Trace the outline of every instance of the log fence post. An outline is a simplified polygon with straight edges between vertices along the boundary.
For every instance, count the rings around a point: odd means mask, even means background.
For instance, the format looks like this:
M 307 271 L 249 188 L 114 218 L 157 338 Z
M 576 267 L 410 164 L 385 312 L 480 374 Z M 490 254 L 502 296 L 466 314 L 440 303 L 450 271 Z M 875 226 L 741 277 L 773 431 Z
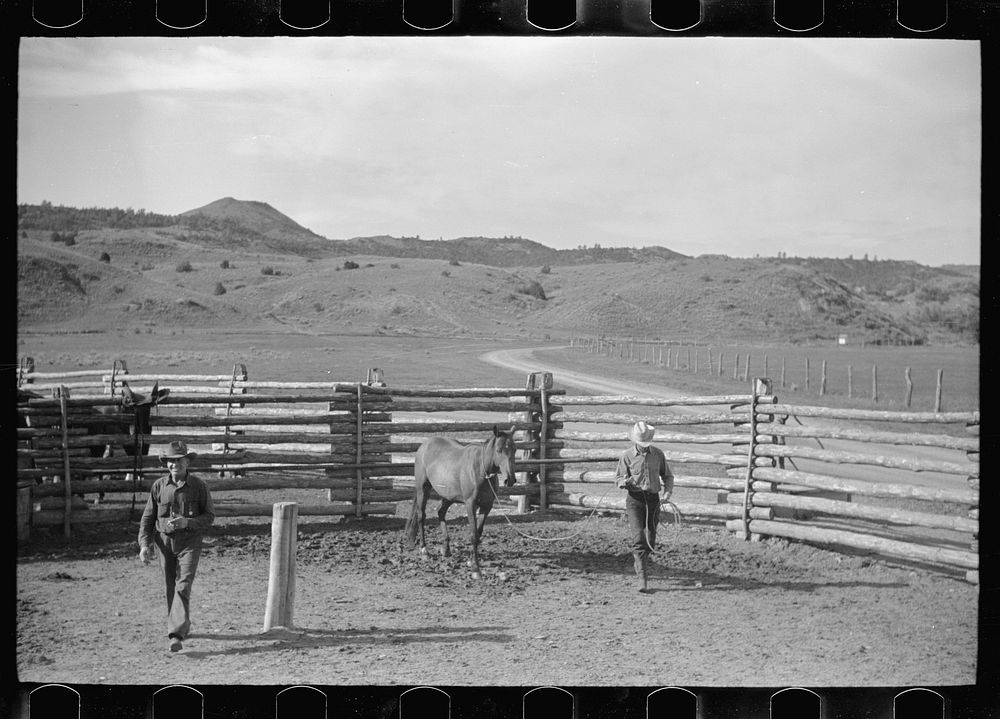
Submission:
M 768 366 L 768 355 L 765 353 L 763 356 L 763 370 L 762 375 L 765 379 L 769 377 Z
M 696 345 L 694 349 L 693 366 L 693 370 L 694 374 L 698 374 L 698 348 Z
M 805 359 L 805 369 L 804 390 L 807 394 L 810 388 L 810 360 L 807 356 Z
M 738 369 L 739 371 L 739 361 L 740 357 L 739 353 L 736 353 L 734 358 L 733 373 L 733 380 L 738 380 L 739 378 Z
M 355 460 L 358 467 L 355 474 L 356 478 L 355 511 L 355 516 L 359 518 L 363 516 L 363 505 L 364 471 L 360 468 L 363 458 L 363 425 L 364 403 L 362 384 L 359 382 L 356 387 L 356 455 Z
M 541 510 L 547 510 L 548 506 L 547 487 L 547 466 L 544 460 L 547 458 L 547 446 L 549 438 L 549 403 L 548 392 L 552 387 L 553 383 L 551 373 L 545 372 L 542 376 L 542 381 L 540 389 L 540 418 L 541 428 L 539 434 L 539 448 L 538 457 L 541 461 L 539 469 L 539 485 L 540 495 L 539 502 Z
M 934 412 L 942 412 L 942 396 L 943 374 L 943 369 L 938 369 L 936 381 L 935 399 Z
M 750 365 L 751 361 L 751 354 L 748 352 L 746 356 L 744 366 L 742 379 L 745 383 L 749 378 Z
M 827 384 L 827 362 L 824 358 L 821 363 L 821 373 L 819 393 L 822 396 L 826 394 Z
M 272 530 L 268 587 L 263 630 L 267 632 L 280 627 L 289 630 L 294 627 L 295 567 L 298 507 L 296 502 L 281 502 L 273 504 L 272 517 Z
M 68 409 L 67 402 L 69 395 L 69 388 L 62 386 L 58 389 L 60 408 L 61 440 L 61 447 L 63 455 L 64 509 L 63 528 L 65 538 L 71 538 L 72 493 L 71 466 L 69 447 L 68 420 Z
M 980 520 L 980 507 L 981 501 L 969 506 L 967 512 L 967 517 L 974 520 L 978 523 Z M 970 544 L 970 550 L 978 555 L 979 553 L 979 534 L 978 529 L 972 533 Z M 978 477 L 968 476 L 967 480 L 969 488 L 975 492 L 978 498 L 980 489 L 980 481 Z M 975 584 L 979 584 L 979 574 L 978 570 L 970 570 L 966 572 L 966 580 Z M 980 453 L 978 449 L 974 451 L 967 451 L 967 456 L 969 460 L 978 464 L 980 461 Z M 977 435 L 980 427 L 978 422 L 974 424 L 967 424 L 966 429 L 967 433 L 971 433 L 974 429 Z
M 907 408 L 911 407 L 913 388 L 913 384 L 911 374 L 911 369 L 908 365 L 905 369 L 904 374 L 906 386 L 905 405 Z
M 657 365 L 659 366 L 663 366 L 663 348 L 661 344 L 658 349 L 658 356 Z
M 853 399 L 853 370 L 852 365 L 848 364 L 847 367 L 847 390 L 849 399 Z
M 687 346 L 686 350 L 685 369 L 687 371 L 691 371 L 691 348 Z
M 877 370 L 877 364 L 873 362 L 872 373 L 872 388 L 871 399 L 873 403 L 878 403 L 878 393 Z
M 718 376 L 722 377 L 723 373 L 723 353 L 720 348 L 718 359 Z
M 531 428 L 537 418 L 530 408 L 531 400 L 530 391 L 536 389 L 536 382 L 539 377 L 548 373 L 539 373 L 533 372 L 528 374 L 526 378 L 524 399 L 530 407 L 522 415 L 522 420 L 526 426 L 523 432 L 523 436 L 525 444 L 532 444 L 540 439 L 537 432 Z M 529 494 L 524 494 L 517 497 L 517 513 L 526 515 L 530 510 L 531 504 Z M 539 482 L 539 474 L 535 472 L 524 470 L 525 483 L 532 484 Z M 520 459 L 528 460 L 537 455 L 536 450 L 530 449 L 520 449 Z M 544 382 L 544 377 L 541 377 Z
M 781 360 L 780 381 L 780 388 L 783 389 L 786 387 L 786 361 L 783 355 Z

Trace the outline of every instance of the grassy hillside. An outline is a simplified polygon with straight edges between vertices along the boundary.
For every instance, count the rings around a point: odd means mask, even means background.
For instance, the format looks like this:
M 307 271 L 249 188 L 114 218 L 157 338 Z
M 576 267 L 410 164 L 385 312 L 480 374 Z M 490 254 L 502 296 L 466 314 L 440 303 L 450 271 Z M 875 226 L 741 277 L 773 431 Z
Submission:
M 115 211 L 21 206 L 18 245 L 18 318 L 21 327 L 126 328 L 133 332 L 152 332 L 186 324 L 226 327 L 293 327 L 306 332 L 358 331 L 394 335 L 440 334 L 469 337 L 567 337 L 580 334 L 633 335 L 703 341 L 732 337 L 800 342 L 846 334 L 871 341 L 978 342 L 979 268 L 931 268 L 911 263 L 805 258 L 732 259 L 721 256 L 684 257 L 663 248 L 597 248 L 556 251 L 523 238 L 438 240 L 381 237 L 339 242 L 319 237 L 265 204 L 226 199 L 177 217 Z M 144 217 L 153 217 L 152 226 L 138 227 Z

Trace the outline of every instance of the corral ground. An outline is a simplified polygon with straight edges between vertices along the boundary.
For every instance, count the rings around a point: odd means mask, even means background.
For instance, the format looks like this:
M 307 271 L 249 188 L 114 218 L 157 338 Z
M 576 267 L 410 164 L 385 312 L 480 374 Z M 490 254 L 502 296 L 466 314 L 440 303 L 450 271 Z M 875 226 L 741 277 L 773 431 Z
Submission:
M 17 665 L 20 681 L 118 685 L 131 684 L 511 685 L 852 686 L 962 685 L 975 683 L 978 589 L 959 577 L 779 540 L 745 542 L 720 529 L 688 522 L 663 525 L 649 595 L 636 592 L 624 525 L 618 516 L 562 512 L 490 516 L 482 547 L 484 579 L 473 582 L 465 565 L 469 540 L 460 507 L 450 512 L 453 557 L 442 558 L 436 519 L 428 519 L 429 558 L 422 560 L 403 538 L 404 506 L 396 517 L 360 518 L 299 517 L 294 631 L 262 635 L 269 569 L 271 518 L 220 518 L 210 532 L 193 593 L 193 634 L 180 654 L 167 653 L 160 569 L 137 562 L 136 525 L 82 525 L 68 542 L 59 529 L 39 532 L 19 549 L 17 568 Z

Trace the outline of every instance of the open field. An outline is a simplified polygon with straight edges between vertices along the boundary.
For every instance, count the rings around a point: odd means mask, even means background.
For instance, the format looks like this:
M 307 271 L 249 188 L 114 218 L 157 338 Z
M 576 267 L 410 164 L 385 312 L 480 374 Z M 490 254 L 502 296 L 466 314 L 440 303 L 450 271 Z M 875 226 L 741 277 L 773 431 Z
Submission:
M 979 408 L 980 390 L 980 346 L 873 347 L 739 344 L 720 343 L 708 346 L 665 344 L 660 365 L 661 352 L 650 345 L 644 362 L 641 344 L 636 346 L 634 360 L 588 352 L 585 347 L 558 349 L 543 353 L 562 365 L 598 370 L 660 383 L 697 393 L 746 390 L 747 384 L 743 379 L 748 353 L 750 358 L 748 377 L 763 376 L 767 357 L 767 376 L 772 379 L 774 390 L 789 402 L 837 407 L 895 410 L 904 410 L 906 394 L 905 368 L 910 367 L 913 386 L 911 411 L 929 411 L 934 409 L 938 369 L 943 370 L 941 411 L 975 410 Z M 873 366 L 877 366 L 878 403 L 871 401 Z M 822 363 L 827 362 L 826 394 L 819 395 Z M 672 358 L 670 367 L 666 366 L 667 350 L 680 359 L 680 369 Z M 852 366 L 852 396 L 848 397 L 848 366 Z M 696 348 L 699 356 L 698 374 L 692 372 Z M 782 359 L 785 365 L 785 387 L 780 384 Z M 719 375 L 717 362 L 722 351 L 723 372 Z M 734 380 L 734 365 L 739 355 L 738 379 Z M 809 384 L 806 388 L 806 360 L 809 364 Z M 712 372 L 708 365 L 708 350 L 712 356 Z

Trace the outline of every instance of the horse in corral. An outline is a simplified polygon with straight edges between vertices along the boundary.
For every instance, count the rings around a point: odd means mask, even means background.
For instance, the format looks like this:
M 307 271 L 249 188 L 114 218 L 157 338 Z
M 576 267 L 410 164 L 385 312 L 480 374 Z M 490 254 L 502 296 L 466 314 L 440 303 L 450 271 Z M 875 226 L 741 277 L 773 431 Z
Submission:
M 411 513 L 406 526 L 407 535 L 413 544 L 419 543 L 421 553 L 426 553 L 424 526 L 426 515 L 426 506 L 432 488 L 442 498 L 438 514 L 443 542 L 443 556 L 450 556 L 446 514 L 452 504 L 465 503 L 472 546 L 471 557 L 472 575 L 475 580 L 480 578 L 478 547 L 486 519 L 493 506 L 498 480 L 502 476 L 505 486 L 515 484 L 515 444 L 513 438 L 514 427 L 504 433 L 494 426 L 492 435 L 482 443 L 464 444 L 450 438 L 434 437 L 423 443 L 417 450 L 414 465 L 414 498 Z

